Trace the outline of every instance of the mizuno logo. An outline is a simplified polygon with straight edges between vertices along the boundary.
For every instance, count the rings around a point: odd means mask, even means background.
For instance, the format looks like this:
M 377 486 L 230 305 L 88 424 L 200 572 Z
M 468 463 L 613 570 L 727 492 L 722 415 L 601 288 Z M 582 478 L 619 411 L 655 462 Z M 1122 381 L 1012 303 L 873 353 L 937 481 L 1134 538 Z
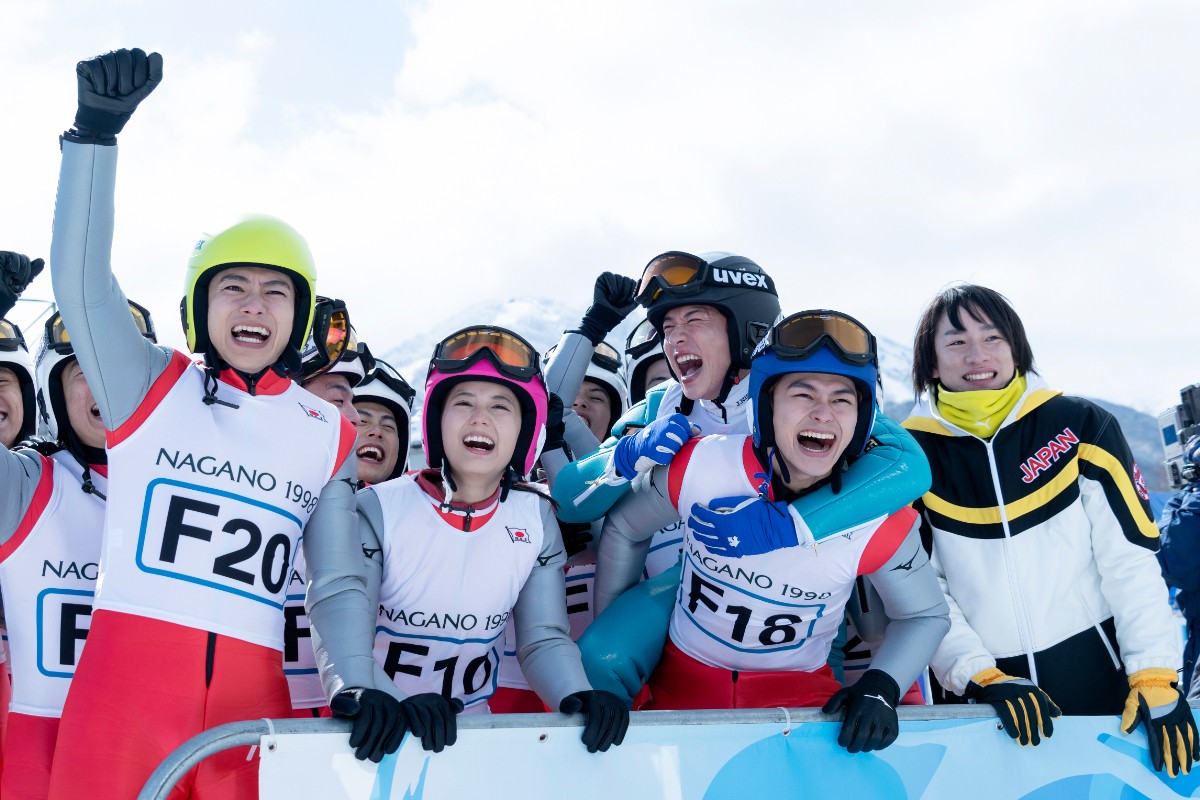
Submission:
M 894 571 L 899 570 L 908 571 L 912 569 L 913 563 L 921 551 L 921 547 L 919 544 L 914 552 L 913 556 L 908 561 L 898 564 L 889 571 Z
M 877 695 L 864 695 L 865 698 L 875 699 L 881 702 L 890 709 L 892 706 L 886 699 L 881 696 Z
M 381 551 L 381 548 L 368 548 L 363 544 L 362 549 L 365 558 L 370 559 L 374 558 L 377 553 L 378 555 Z
M 1042 471 L 1049 469 L 1051 465 L 1057 461 L 1062 454 L 1069 452 L 1072 446 L 1079 443 L 1077 436 L 1067 427 L 1059 434 L 1051 439 L 1033 455 L 1027 459 L 1020 467 L 1023 476 L 1022 481 L 1027 484 L 1032 483 Z

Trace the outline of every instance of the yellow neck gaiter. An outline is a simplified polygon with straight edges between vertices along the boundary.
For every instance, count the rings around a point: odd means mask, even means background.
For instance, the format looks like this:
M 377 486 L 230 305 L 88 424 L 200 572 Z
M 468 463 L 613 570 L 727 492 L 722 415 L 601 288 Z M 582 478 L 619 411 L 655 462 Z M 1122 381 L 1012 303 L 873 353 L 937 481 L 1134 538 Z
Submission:
M 1018 373 L 1005 389 L 952 392 L 939 384 L 937 388 L 937 409 L 945 420 L 983 439 L 990 439 L 1010 413 L 1026 389 L 1026 378 Z

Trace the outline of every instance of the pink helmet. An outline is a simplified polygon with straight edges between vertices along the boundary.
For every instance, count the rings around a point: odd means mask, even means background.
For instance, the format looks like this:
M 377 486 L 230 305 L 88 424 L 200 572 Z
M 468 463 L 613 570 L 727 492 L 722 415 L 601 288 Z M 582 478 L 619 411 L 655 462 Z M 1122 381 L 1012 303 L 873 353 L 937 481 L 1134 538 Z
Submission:
M 492 325 L 479 325 L 463 329 L 449 336 L 437 345 L 428 372 L 422 418 L 424 454 L 428 465 L 436 470 L 443 467 L 445 453 L 441 435 L 440 422 L 447 393 L 456 384 L 472 380 L 481 380 L 499 383 L 510 388 L 518 399 L 522 413 L 521 430 L 516 443 L 510 465 L 519 478 L 531 473 L 545 440 L 548 409 L 547 389 L 542 378 L 538 353 L 526 340 L 511 331 Z

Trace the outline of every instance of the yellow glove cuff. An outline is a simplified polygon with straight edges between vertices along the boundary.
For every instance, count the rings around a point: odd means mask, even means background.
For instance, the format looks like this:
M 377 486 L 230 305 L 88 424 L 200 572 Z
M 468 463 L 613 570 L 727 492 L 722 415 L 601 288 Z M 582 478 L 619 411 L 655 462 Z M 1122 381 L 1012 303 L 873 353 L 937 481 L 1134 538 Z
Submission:
M 1134 673 L 1128 677 L 1128 681 L 1131 689 L 1140 690 L 1153 688 L 1172 689 L 1171 684 L 1177 682 L 1179 678 L 1177 671 L 1166 668 L 1147 668 Z
M 1004 673 L 996 667 L 992 667 L 979 672 L 971 678 L 972 682 L 982 687 L 986 687 L 994 683 L 1014 680 L 1015 678 Z

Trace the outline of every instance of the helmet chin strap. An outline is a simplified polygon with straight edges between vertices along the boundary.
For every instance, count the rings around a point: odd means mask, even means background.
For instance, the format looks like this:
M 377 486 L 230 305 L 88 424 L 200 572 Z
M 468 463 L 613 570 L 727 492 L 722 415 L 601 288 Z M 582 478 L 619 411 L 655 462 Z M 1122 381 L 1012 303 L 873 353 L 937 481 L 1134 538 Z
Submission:
M 276 373 L 286 378 L 295 378 L 301 375 L 302 371 L 302 357 L 300 352 L 289 343 L 286 347 L 278 360 L 271 367 Z
M 500 493 L 499 502 L 503 503 L 507 498 L 510 491 L 518 479 L 515 469 L 510 464 L 506 469 L 501 481 L 500 486 L 501 491 Z
M 444 495 L 444 499 L 438 506 L 443 512 L 448 513 L 452 511 L 453 493 L 456 491 L 457 487 L 450 471 L 449 465 L 443 456 L 442 465 L 440 471 Z
M 235 409 L 239 408 L 238 405 L 217 398 L 216 394 L 219 384 L 218 376 L 221 370 L 228 366 L 213 349 L 210 348 L 204 352 L 205 370 L 204 393 L 201 401 L 206 405 L 211 406 L 216 404 Z

